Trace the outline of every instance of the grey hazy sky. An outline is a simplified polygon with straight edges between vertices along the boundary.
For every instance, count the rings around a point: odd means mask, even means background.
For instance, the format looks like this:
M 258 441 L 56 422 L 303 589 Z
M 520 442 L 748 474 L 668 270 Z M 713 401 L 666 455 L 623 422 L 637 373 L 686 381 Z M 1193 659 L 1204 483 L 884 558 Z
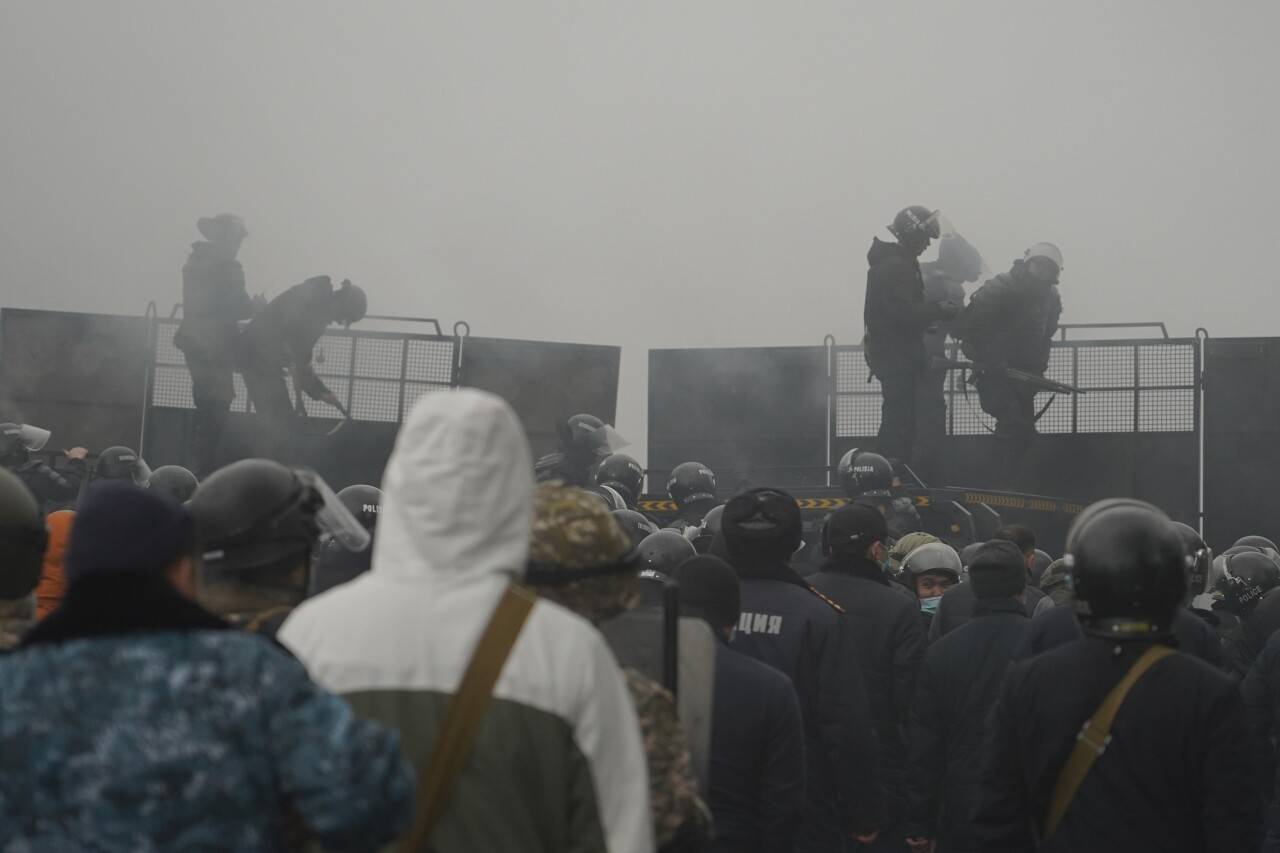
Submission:
M 1271 266 L 1277 226 L 1276 52 L 1280 3 L 1167 0 L 760 2 L 695 0 L 635 2 L 95 2 L 3 0 L 0 14 L 0 304 L 137 314 L 153 298 L 166 310 L 180 295 L 180 273 L 197 217 L 231 209 L 245 217 L 252 234 L 242 253 L 252 291 L 274 294 L 314 273 L 353 278 L 371 293 L 371 311 L 469 319 L 475 334 L 624 345 L 619 426 L 642 437 L 647 347 L 818 343 L 828 331 L 844 342 L 859 337 L 866 246 L 899 207 L 913 202 L 941 207 L 999 271 L 1032 242 L 1051 239 L 1063 247 L 1065 321 L 1164 319 L 1181 335 L 1202 324 L 1218 335 L 1272 334 L 1277 305 Z

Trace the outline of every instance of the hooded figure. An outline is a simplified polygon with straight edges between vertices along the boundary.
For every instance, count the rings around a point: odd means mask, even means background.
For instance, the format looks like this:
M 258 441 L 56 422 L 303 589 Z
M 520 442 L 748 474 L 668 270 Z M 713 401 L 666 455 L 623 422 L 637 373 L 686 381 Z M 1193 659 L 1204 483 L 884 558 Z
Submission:
M 529 447 L 516 415 L 501 398 L 476 389 L 423 396 L 402 426 L 386 469 L 371 571 L 300 605 L 283 625 L 278 638 L 298 656 L 321 684 L 345 696 L 360 714 L 399 727 L 406 756 L 421 769 L 433 746 L 441 721 L 483 630 L 508 585 L 522 579 L 529 552 L 534 483 Z M 471 759 L 457 779 L 451 802 L 431 833 L 431 847 L 454 851 L 549 851 L 592 849 L 641 853 L 653 847 L 645 757 L 632 700 L 611 651 L 589 622 L 557 605 L 540 599 L 530 613 L 493 690 L 494 700 L 472 747 Z

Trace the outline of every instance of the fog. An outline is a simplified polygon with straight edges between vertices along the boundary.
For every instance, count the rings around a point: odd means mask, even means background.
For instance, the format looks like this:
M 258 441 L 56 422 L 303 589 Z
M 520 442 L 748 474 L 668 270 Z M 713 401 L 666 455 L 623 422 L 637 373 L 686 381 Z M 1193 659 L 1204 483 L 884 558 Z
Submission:
M 180 271 L 199 216 L 239 212 L 252 232 L 241 254 L 252 291 L 273 295 L 315 273 L 351 278 L 370 292 L 371 311 L 467 320 L 478 335 L 623 345 L 618 426 L 643 449 L 648 347 L 816 344 L 829 332 L 845 343 L 860 337 L 866 248 L 897 209 L 910 203 L 940 207 L 999 272 L 1030 243 L 1050 239 L 1064 249 L 1064 322 L 1165 320 L 1176 335 L 1203 325 L 1218 336 L 1273 333 L 1278 172 L 1273 90 L 1280 67 L 1273 45 L 1280 9 L 1275 2 L 832 2 L 270 2 L 4 2 L 0 14 L 0 305 L 139 314 L 151 299 L 165 312 L 180 298 Z

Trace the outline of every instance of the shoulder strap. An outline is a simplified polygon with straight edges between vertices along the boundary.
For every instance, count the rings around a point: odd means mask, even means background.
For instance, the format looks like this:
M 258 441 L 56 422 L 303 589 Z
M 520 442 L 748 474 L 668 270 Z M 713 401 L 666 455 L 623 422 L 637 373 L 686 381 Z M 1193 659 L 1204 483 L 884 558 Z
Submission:
M 1056 832 L 1079 788 L 1093 764 L 1105 751 L 1111 740 L 1110 731 L 1117 713 L 1134 684 L 1158 661 L 1174 653 L 1173 649 L 1162 645 L 1152 645 L 1137 659 L 1123 678 L 1112 688 L 1091 719 L 1086 721 L 1077 735 L 1075 746 L 1057 780 L 1045 820 L 1041 840 L 1046 841 Z
M 416 851 L 423 848 L 435 824 L 447 805 L 455 779 L 465 765 L 497 681 L 508 657 L 537 598 L 534 593 L 514 583 L 507 587 L 482 635 L 459 685 L 449 704 L 427 764 L 419 778 L 418 799 L 414 822 L 401 847 L 405 851 Z

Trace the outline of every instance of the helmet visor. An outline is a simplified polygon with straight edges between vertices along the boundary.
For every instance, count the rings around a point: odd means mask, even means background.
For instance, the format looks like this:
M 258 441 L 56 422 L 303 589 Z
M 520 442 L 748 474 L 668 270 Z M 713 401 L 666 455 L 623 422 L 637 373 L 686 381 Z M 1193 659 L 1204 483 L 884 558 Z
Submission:
M 28 424 L 24 424 L 19 427 L 19 439 L 23 447 L 28 451 L 37 452 L 43 450 L 51 436 L 51 431 Z
M 138 456 L 130 467 L 130 476 L 135 485 L 145 488 L 149 483 L 152 474 L 152 470 L 142 457 Z
M 586 446 L 599 455 L 606 455 L 616 452 L 629 445 L 628 441 L 611 425 L 606 424 L 599 427 L 592 427 L 585 425 L 578 426 L 582 431 L 582 440 Z
M 320 500 L 321 504 L 316 514 L 316 521 L 322 533 L 327 533 L 347 551 L 358 552 L 368 548 L 371 541 L 371 535 L 342 502 L 319 474 L 307 469 L 296 469 L 295 473 L 304 486 L 313 490 Z

